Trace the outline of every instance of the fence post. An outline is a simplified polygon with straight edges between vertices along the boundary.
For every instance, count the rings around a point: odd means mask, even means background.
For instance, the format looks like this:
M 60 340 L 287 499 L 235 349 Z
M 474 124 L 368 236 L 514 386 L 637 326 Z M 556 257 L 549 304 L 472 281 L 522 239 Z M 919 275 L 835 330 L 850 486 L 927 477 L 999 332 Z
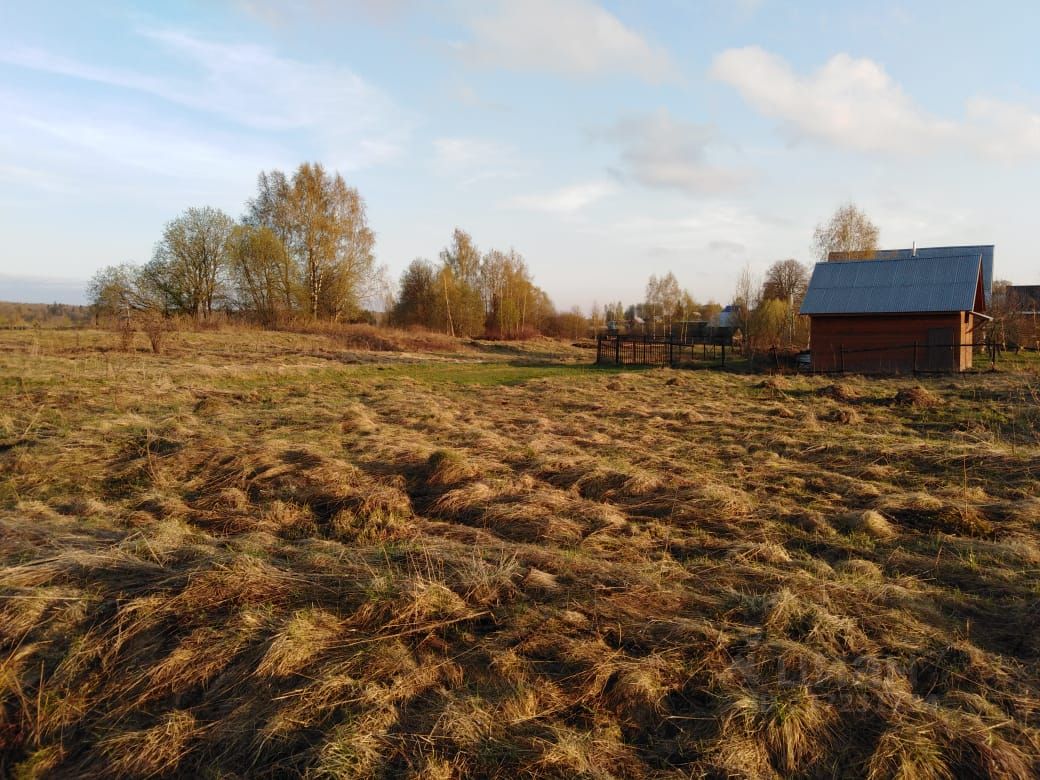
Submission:
M 615 338 L 615 364 L 621 365 L 621 337 L 619 333 Z
M 724 342 L 721 346 L 721 364 L 723 368 L 725 366 L 726 350 L 726 346 Z
M 913 358 L 912 372 L 915 376 L 917 372 L 918 356 L 918 344 L 915 340 L 913 347 Z
M 669 339 L 668 345 L 669 367 L 674 366 L 674 347 L 673 342 Z
M 839 344 L 839 369 L 841 374 L 845 373 L 844 355 L 844 351 L 843 344 Z
M 603 338 L 602 334 L 597 334 L 597 353 L 596 362 L 597 366 L 601 361 L 601 357 L 602 345 Z

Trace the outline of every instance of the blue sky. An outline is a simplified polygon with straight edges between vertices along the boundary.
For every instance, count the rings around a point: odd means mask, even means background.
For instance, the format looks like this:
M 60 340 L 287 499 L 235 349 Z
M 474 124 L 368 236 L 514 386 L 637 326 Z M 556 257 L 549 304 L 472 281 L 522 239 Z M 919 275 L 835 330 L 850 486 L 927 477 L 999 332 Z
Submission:
M 996 243 L 996 275 L 1022 283 L 1040 283 L 1033 231 L 1040 174 L 1040 60 L 1034 50 L 1040 7 L 1033 3 L 865 3 L 741 1 L 517 0 L 436 3 L 419 0 L 259 0 L 78 3 L 35 1 L 0 5 L 0 299 L 79 300 L 82 282 L 104 264 L 147 261 L 164 222 L 193 205 L 214 205 L 238 217 L 260 171 L 316 160 L 340 171 L 366 197 L 380 261 L 395 276 L 416 256 L 435 258 L 456 225 L 470 231 L 481 248 L 516 248 L 560 308 L 640 298 L 648 275 L 672 270 L 696 298 L 726 301 L 743 266 L 760 272 L 778 258 L 809 260 L 812 229 L 843 202 L 853 200 L 879 224 L 883 246 Z

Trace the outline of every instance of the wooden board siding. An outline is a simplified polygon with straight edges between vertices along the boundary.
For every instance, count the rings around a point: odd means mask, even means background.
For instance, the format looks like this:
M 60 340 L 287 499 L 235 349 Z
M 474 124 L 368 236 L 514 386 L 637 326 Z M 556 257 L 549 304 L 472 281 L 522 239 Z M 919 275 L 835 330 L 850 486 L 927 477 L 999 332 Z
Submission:
M 817 315 L 811 317 L 811 336 L 810 347 L 813 371 L 841 371 L 863 373 L 905 373 L 915 370 L 915 341 L 917 345 L 916 368 L 923 371 L 932 370 L 962 371 L 972 366 L 972 343 L 976 318 L 970 313 L 943 313 L 939 314 L 862 315 Z M 930 330 L 932 344 L 952 342 L 953 346 L 928 347 Z

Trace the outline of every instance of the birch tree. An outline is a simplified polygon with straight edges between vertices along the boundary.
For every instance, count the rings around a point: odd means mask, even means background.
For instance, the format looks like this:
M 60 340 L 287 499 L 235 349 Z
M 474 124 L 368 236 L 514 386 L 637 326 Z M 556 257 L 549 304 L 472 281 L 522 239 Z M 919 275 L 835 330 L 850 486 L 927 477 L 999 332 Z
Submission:
M 375 265 L 374 250 L 375 236 L 368 225 L 365 203 L 356 189 L 348 186 L 340 174 L 329 174 L 321 164 L 303 163 L 290 178 L 280 171 L 259 174 L 257 196 L 249 202 L 247 220 L 251 224 L 267 226 L 282 241 L 292 260 L 293 284 L 282 285 L 284 290 L 291 290 L 298 309 L 311 318 L 344 319 L 354 315 L 364 300 L 379 291 L 380 276 Z
M 852 203 L 848 203 L 839 207 L 830 220 L 817 226 L 812 243 L 815 255 L 822 261 L 828 261 L 830 252 L 851 253 L 852 256 L 869 254 L 877 250 L 880 231 L 867 215 Z

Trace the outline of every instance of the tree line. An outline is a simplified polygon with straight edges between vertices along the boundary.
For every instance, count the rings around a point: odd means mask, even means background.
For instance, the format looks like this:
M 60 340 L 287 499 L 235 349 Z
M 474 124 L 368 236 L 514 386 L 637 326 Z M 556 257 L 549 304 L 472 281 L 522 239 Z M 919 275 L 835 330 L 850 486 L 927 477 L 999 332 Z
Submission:
M 374 255 L 375 235 L 368 224 L 365 203 L 357 190 L 318 163 L 303 163 L 290 175 L 278 170 L 259 173 L 256 192 L 237 221 L 219 209 L 193 206 L 166 224 L 150 261 L 141 266 L 128 263 L 103 268 L 92 278 L 87 291 L 96 316 L 113 316 L 130 328 L 135 323 L 156 332 L 169 317 L 182 316 L 198 323 L 220 314 L 240 316 L 272 329 L 303 321 L 352 322 L 377 318 L 365 305 L 377 300 L 383 305 L 378 318 L 397 327 L 431 329 L 455 336 L 515 339 L 539 333 L 579 339 L 610 322 L 637 325 L 655 336 L 671 333 L 676 325 L 698 320 L 714 322 L 723 307 L 713 301 L 698 303 L 671 272 L 648 279 L 644 300 L 626 307 L 620 301 L 592 307 L 588 317 L 577 307 L 557 313 L 547 293 L 536 285 L 524 258 L 513 249 L 480 251 L 470 234 L 458 227 L 435 263 L 423 257 L 411 261 L 394 289 Z M 809 281 L 809 267 L 792 258 L 775 262 L 760 280 L 745 269 L 739 280 L 729 312 L 750 347 L 797 345 L 807 338 L 806 325 L 796 316 Z M 814 249 L 825 261 L 830 251 L 865 252 L 876 249 L 878 229 L 850 203 L 815 230 Z
M 809 325 L 806 318 L 798 315 L 811 277 L 811 267 L 793 258 L 773 262 L 762 278 L 757 277 L 746 267 L 738 279 L 732 306 L 735 323 L 740 329 L 745 348 L 751 353 L 771 348 L 799 348 L 808 345 Z M 819 262 L 828 262 L 832 252 L 840 252 L 846 257 L 860 259 L 871 257 L 878 248 L 879 229 L 862 210 L 851 202 L 840 206 L 831 217 L 815 228 L 811 242 L 813 253 Z
M 128 329 L 136 325 L 155 332 L 174 316 L 201 323 L 217 315 L 243 318 L 273 329 L 305 321 L 355 322 L 380 320 L 399 327 L 421 327 L 457 336 L 484 336 L 512 339 L 538 334 L 583 336 L 582 328 L 573 327 L 574 312 L 558 314 L 547 294 L 535 284 L 525 259 L 513 249 L 480 251 L 469 234 L 458 227 L 436 264 L 418 257 L 404 272 L 395 290 L 384 267 L 377 265 L 374 254 L 375 235 L 368 223 L 364 199 L 337 173 L 330 173 L 321 164 L 303 163 L 290 175 L 278 170 L 259 173 L 256 192 L 238 221 L 214 207 L 192 207 L 166 224 L 150 261 L 142 265 L 127 263 L 105 267 L 96 273 L 88 285 L 88 296 L 96 318 L 111 317 Z M 377 304 L 382 310 L 374 312 L 365 305 Z
M 627 327 L 631 329 L 641 330 L 654 337 L 666 336 L 675 332 L 680 334 L 685 324 L 696 321 L 710 321 L 723 308 L 719 303 L 710 300 L 704 303 L 698 302 L 688 289 L 682 288 L 673 272 L 669 271 L 662 276 L 651 274 L 646 285 L 643 301 L 626 306 L 620 301 L 609 303 L 603 307 L 601 321 L 595 312 L 592 318 L 596 326 L 604 324 L 612 328 Z
M 727 313 L 728 323 L 739 330 L 744 346 L 752 352 L 772 348 L 797 348 L 808 343 L 808 322 L 798 314 L 811 277 L 811 266 L 791 257 L 774 262 L 761 277 L 746 268 L 741 272 Z M 652 275 L 647 284 L 643 301 L 626 307 L 619 302 L 609 304 L 603 308 L 603 321 L 657 336 L 674 335 L 681 338 L 684 324 L 694 320 L 717 325 L 724 308 L 716 302 L 698 303 L 687 290 L 681 288 L 674 274 L 670 271 L 663 276 Z M 831 218 L 817 226 L 812 237 L 812 253 L 821 261 L 829 261 L 831 252 L 842 252 L 852 257 L 867 258 L 878 248 L 879 229 L 858 207 L 850 203 L 839 207 Z M 596 325 L 594 312 L 592 325 Z
M 400 327 L 423 327 L 456 336 L 476 336 L 481 334 L 508 339 L 521 338 L 541 331 L 561 336 L 561 323 L 547 294 L 534 283 L 524 258 L 514 250 L 505 251 L 494 249 L 481 253 L 470 235 L 456 227 L 449 246 L 441 251 L 437 265 L 424 258 L 414 259 L 402 275 L 396 300 L 390 311 L 390 323 Z
M 127 318 L 136 315 L 164 316 L 183 315 L 197 322 L 211 318 L 218 312 L 241 312 L 270 327 L 298 318 L 348 320 L 358 315 L 365 300 L 377 292 L 385 275 L 373 255 L 375 236 L 367 222 L 365 203 L 356 189 L 348 186 L 339 174 L 326 171 L 320 164 L 303 163 L 291 176 L 276 170 L 259 174 L 257 194 L 247 202 L 245 213 L 238 222 L 218 208 L 193 206 L 166 224 L 150 261 L 140 267 L 130 263 L 102 268 L 88 284 L 88 297 L 97 312 Z

